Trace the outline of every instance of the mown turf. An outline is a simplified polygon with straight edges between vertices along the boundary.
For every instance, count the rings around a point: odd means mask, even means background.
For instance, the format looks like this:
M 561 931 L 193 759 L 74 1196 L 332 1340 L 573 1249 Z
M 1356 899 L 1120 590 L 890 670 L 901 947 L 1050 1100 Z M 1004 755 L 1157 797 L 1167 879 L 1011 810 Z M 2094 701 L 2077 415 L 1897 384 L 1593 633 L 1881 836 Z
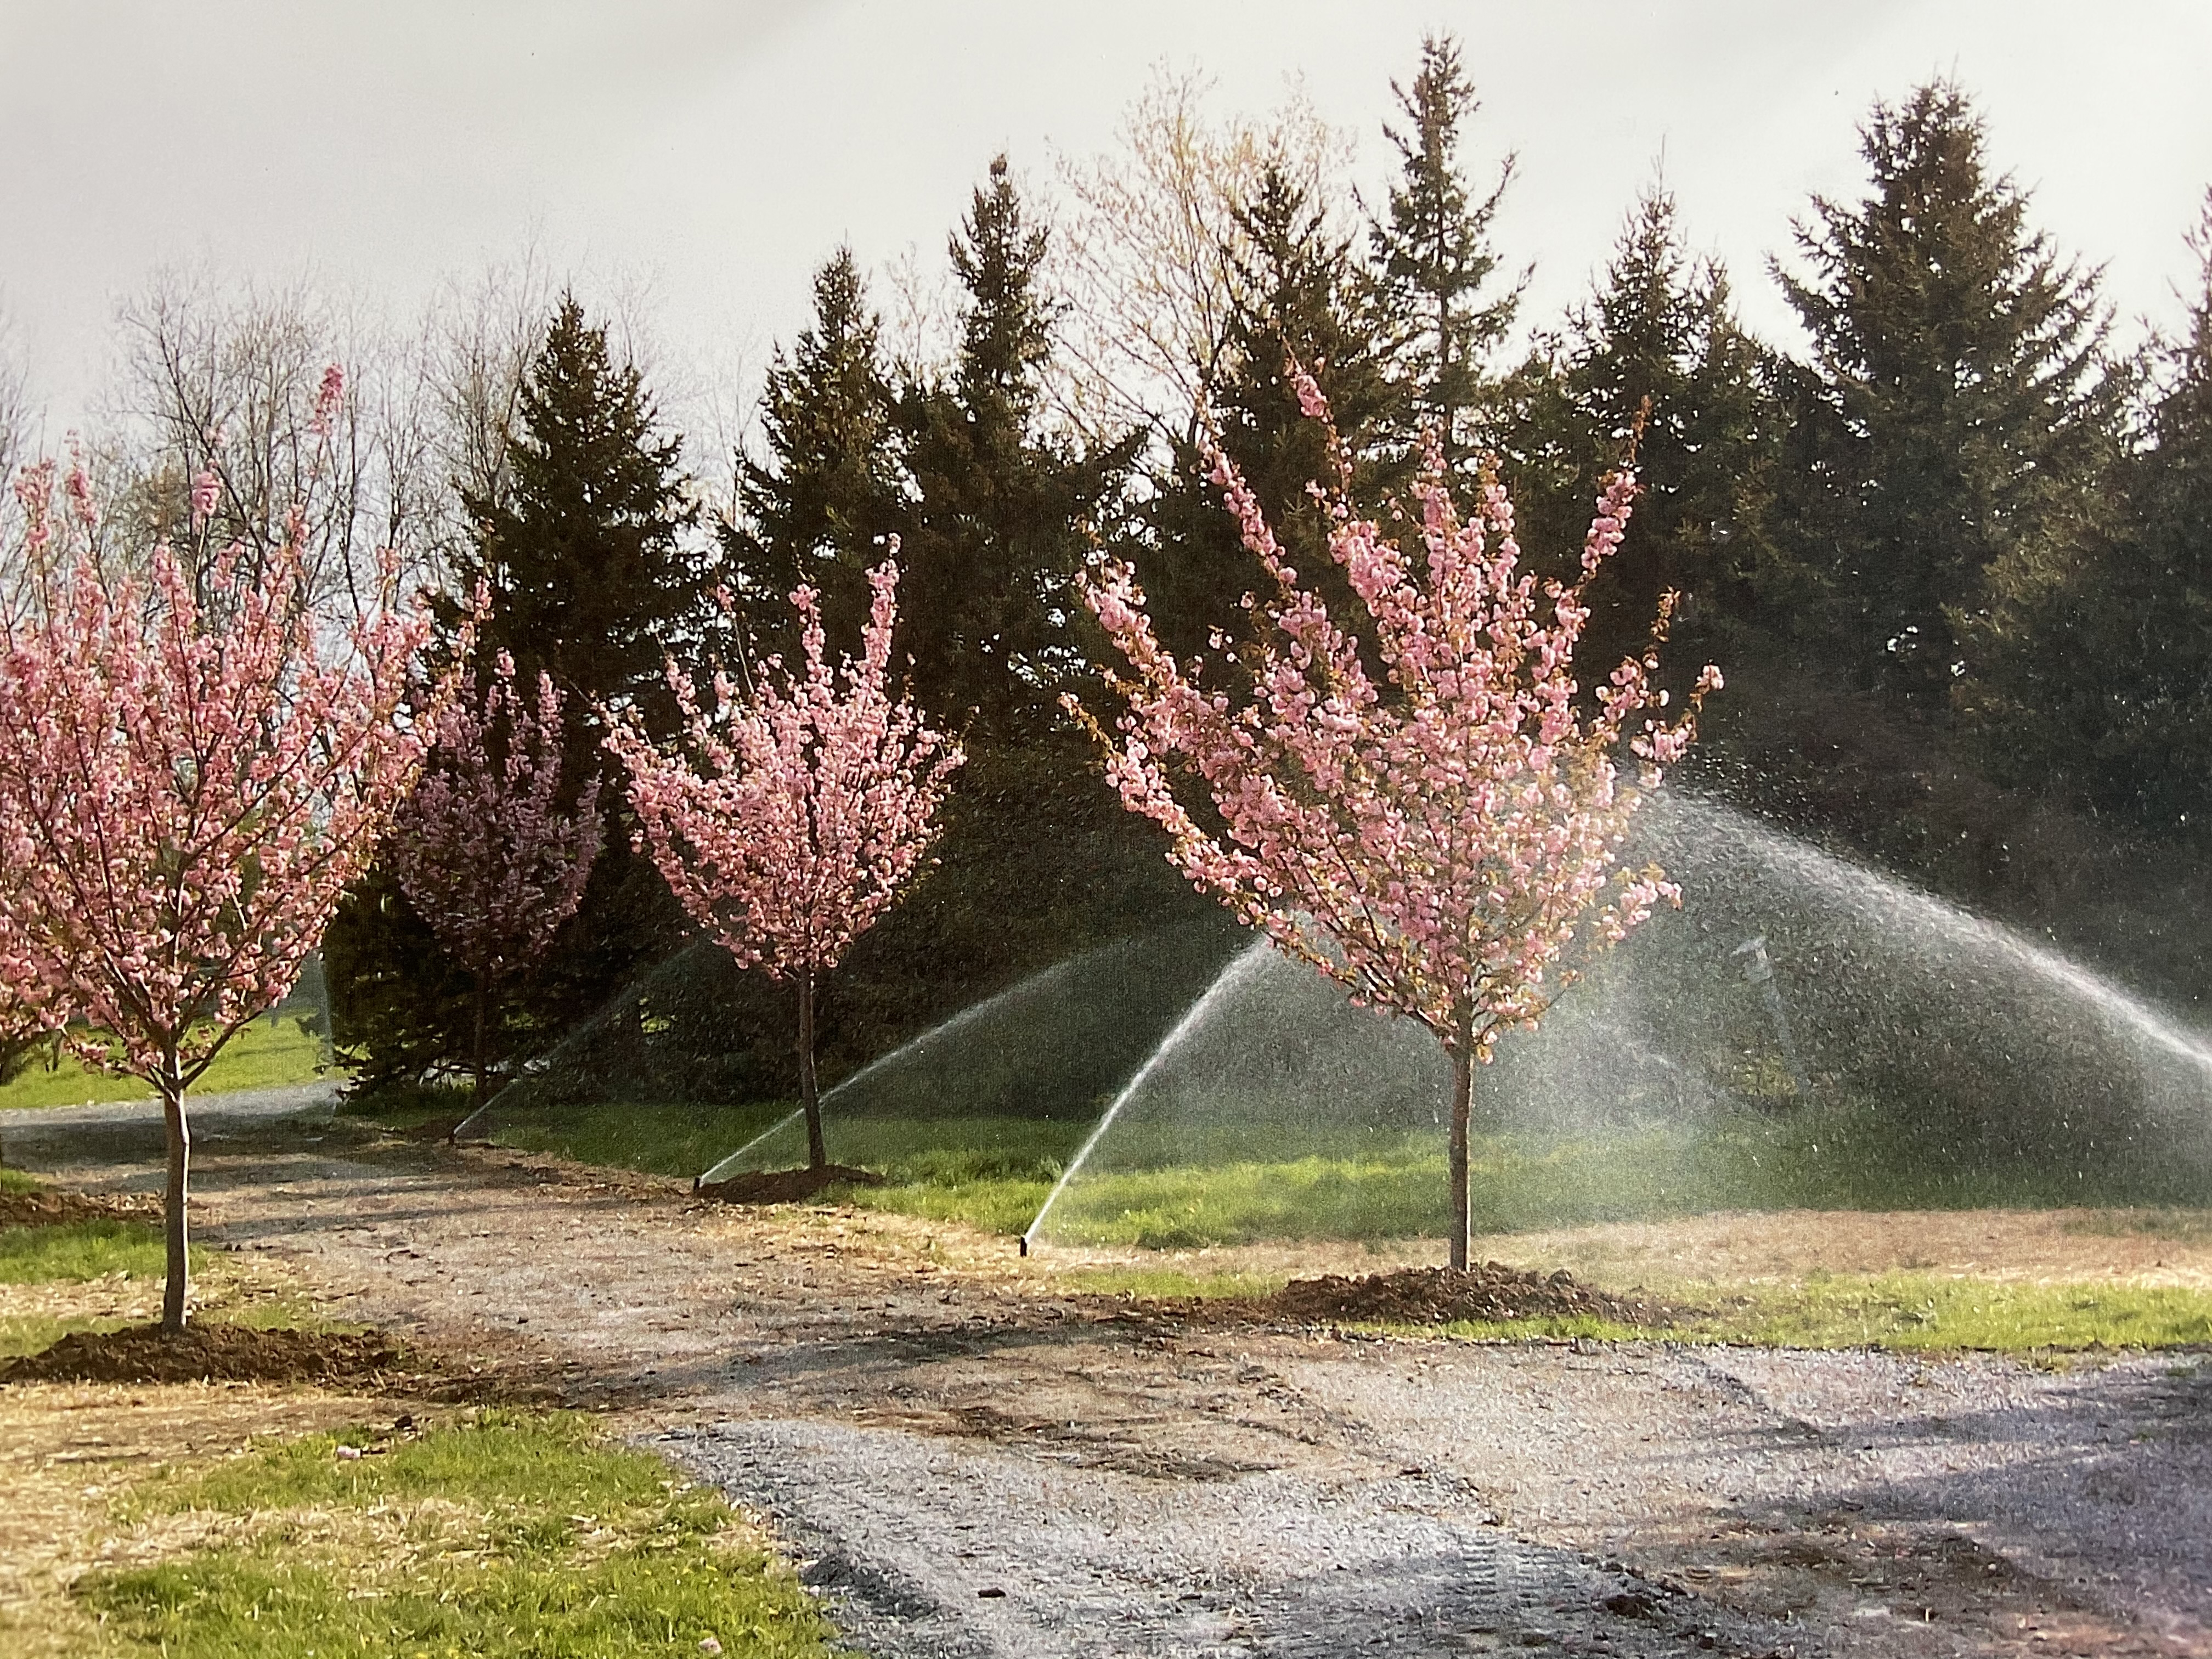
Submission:
M 320 1038 L 303 1031 L 296 1020 L 285 1017 L 275 1027 L 258 1018 L 234 1035 L 192 1089 L 194 1093 L 209 1094 L 307 1083 L 322 1077 Z M 73 1058 L 64 1057 L 52 1071 L 37 1061 L 0 1090 L 0 1109 L 56 1107 L 151 1098 L 154 1091 L 140 1079 L 110 1074 L 87 1067 Z
M 611 1443 L 586 1419 L 492 1412 L 420 1434 L 381 1438 L 365 1431 L 308 1437 L 198 1475 L 145 1486 L 120 1515 L 159 1540 L 167 1516 L 189 1515 L 204 1523 L 167 1531 L 216 1540 L 149 1565 L 90 1573 L 74 1590 L 131 1652 L 161 1653 L 165 1659 L 386 1659 L 386 1656 L 478 1656 L 489 1659 L 617 1659 L 629 1655 L 696 1654 L 710 1636 L 726 1655 L 763 1659 L 827 1658 L 832 1633 L 793 1575 L 763 1550 L 718 1494 L 685 1483 L 660 1459 Z M 368 1454 L 342 1461 L 340 1444 Z
M 111 1220 L 84 1220 L 53 1225 L 0 1229 L 0 1284 L 82 1281 L 118 1274 L 157 1279 L 166 1272 L 162 1231 L 153 1224 Z M 191 1264 L 196 1272 L 204 1263 L 204 1257 L 195 1249 Z

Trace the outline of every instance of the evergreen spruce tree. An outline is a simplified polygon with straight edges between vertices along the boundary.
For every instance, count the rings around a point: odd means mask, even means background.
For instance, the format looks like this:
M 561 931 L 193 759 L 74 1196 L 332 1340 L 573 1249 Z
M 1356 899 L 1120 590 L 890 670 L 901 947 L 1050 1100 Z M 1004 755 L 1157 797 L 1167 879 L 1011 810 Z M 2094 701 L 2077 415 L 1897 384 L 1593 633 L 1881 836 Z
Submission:
M 1992 567 L 1987 610 L 1959 620 L 1972 668 L 1959 698 L 2003 781 L 2057 790 L 2131 829 L 2155 836 L 2212 845 L 2212 201 L 2193 243 L 2203 262 L 2202 284 L 2182 339 L 2154 349 L 2158 372 L 2142 444 L 2114 464 L 2106 486 L 2072 538 L 2021 550 Z
M 545 671 L 568 697 L 570 771 L 577 777 L 600 769 L 599 706 L 636 704 L 656 737 L 674 732 L 675 708 L 662 678 L 666 654 L 696 641 L 712 624 L 708 565 L 696 534 L 698 515 L 680 474 L 680 440 L 664 430 L 638 368 L 614 361 L 605 325 L 590 325 L 574 295 L 563 296 L 518 398 L 517 430 L 507 451 L 510 485 L 495 497 L 464 496 L 478 534 L 456 561 L 456 590 L 466 593 L 481 581 L 490 592 L 490 613 L 478 631 L 481 651 L 512 653 L 523 684 Z
M 882 558 L 885 539 L 902 526 L 905 506 L 894 398 L 881 362 L 879 319 L 867 306 L 865 283 L 848 248 L 841 247 L 816 275 L 814 324 L 798 336 L 787 355 L 779 347 L 763 389 L 763 422 L 768 453 L 766 462 L 739 457 L 738 516 L 720 530 L 747 635 L 757 647 L 792 656 L 790 592 L 804 582 L 818 589 L 832 639 L 856 641 L 870 601 L 866 572 Z
M 952 267 L 964 291 L 958 352 L 950 378 L 923 380 L 902 390 L 898 412 L 914 493 L 902 557 L 901 649 L 912 654 L 914 689 L 925 708 L 981 740 L 1033 737 L 1059 724 L 1058 694 L 1085 664 L 1074 621 L 1084 611 L 1071 586 L 1089 556 L 1093 532 L 1115 514 L 1134 441 L 1090 454 L 1045 428 L 1041 378 L 1051 349 L 1053 307 L 1039 280 L 1047 232 L 1031 221 L 1001 156 L 994 161 L 950 248 Z
M 1321 429 L 1302 414 L 1287 369 L 1293 358 L 1313 376 L 1328 401 L 1339 433 L 1355 458 L 1368 457 L 1393 403 L 1356 290 L 1360 271 L 1351 239 L 1331 229 L 1326 209 L 1279 167 L 1269 167 L 1237 218 L 1249 245 L 1235 273 L 1232 311 L 1220 367 L 1207 389 L 1208 409 L 1218 441 L 1257 494 L 1278 532 L 1296 550 L 1298 564 L 1326 582 L 1334 569 L 1323 548 L 1325 527 L 1307 489 L 1333 465 Z M 1138 556 L 1152 617 L 1170 647 L 1182 655 L 1202 648 L 1214 628 L 1237 633 L 1243 595 L 1266 585 L 1266 574 L 1244 546 L 1200 446 L 1178 441 L 1146 514 L 1149 552 Z M 1357 614 L 1347 601 L 1337 614 Z
M 1902 705 L 1940 715 L 1956 678 L 1970 672 L 1952 620 L 1983 609 L 1990 567 L 2060 541 L 2087 504 L 2118 425 L 2126 380 L 2109 368 L 2096 273 L 2062 261 L 2044 235 L 2028 228 L 2027 196 L 1986 166 L 1983 124 L 1958 88 L 1936 82 L 1896 106 L 1878 104 L 1861 134 L 1871 189 L 1857 206 L 1819 198 L 1796 235 L 1807 274 L 1777 274 L 1812 340 L 1811 360 L 1791 371 L 1795 425 L 1780 474 L 1778 532 L 1821 588 L 1820 623 L 1800 639 L 1858 688 L 1877 688 Z
M 1736 660 L 1751 644 L 1776 559 L 1765 525 L 1781 418 L 1771 391 L 1768 354 L 1737 322 L 1725 275 L 1716 263 L 1694 259 L 1684 246 L 1671 194 L 1655 187 L 1632 210 L 1595 295 L 1570 314 L 1565 329 L 1515 378 L 1516 416 L 1504 441 L 1528 545 L 1567 576 L 1605 474 L 1618 465 L 1632 436 L 1642 490 L 1622 548 L 1592 589 L 1591 652 L 1606 661 L 1639 648 L 1662 592 L 1682 596 L 1675 629 L 1681 645 L 1668 659 L 1686 677 L 1717 654 Z
M 1400 157 L 1400 178 L 1389 191 L 1387 214 L 1370 231 L 1374 325 L 1397 393 L 1396 441 L 1402 471 L 1409 472 L 1428 432 L 1437 433 L 1448 464 L 1456 471 L 1478 456 L 1486 442 L 1486 410 L 1496 392 L 1488 362 L 1512 321 L 1526 281 L 1486 295 L 1499 262 L 1491 243 L 1491 228 L 1516 164 L 1509 155 L 1487 195 L 1473 197 L 1460 167 L 1461 125 L 1479 109 L 1455 40 L 1431 35 L 1423 42 L 1419 68 L 1409 87 L 1394 86 L 1406 125 L 1385 129 Z
M 477 630 L 480 654 L 510 652 L 526 684 L 546 671 L 567 695 L 564 770 L 570 790 L 609 769 L 600 751 L 599 706 L 635 706 L 656 736 L 673 732 L 677 711 L 662 675 L 665 653 L 686 654 L 713 621 L 708 569 L 696 536 L 696 515 L 678 468 L 679 441 L 664 432 L 639 370 L 614 360 L 604 327 L 589 324 L 574 295 L 563 296 L 520 391 L 506 488 L 493 496 L 464 495 L 477 533 L 455 558 L 454 592 L 489 591 L 491 608 Z M 393 883 L 374 875 L 334 918 L 327 951 L 339 1040 L 365 1055 L 368 1073 L 395 1078 L 420 1071 L 436 1048 L 455 1061 L 469 1052 L 467 998 Z M 646 963 L 674 946 L 683 919 L 651 864 L 632 853 L 618 775 L 600 798 L 615 821 L 581 904 L 538 973 L 519 985 L 501 1022 L 521 1022 L 545 1041 L 586 1015 Z

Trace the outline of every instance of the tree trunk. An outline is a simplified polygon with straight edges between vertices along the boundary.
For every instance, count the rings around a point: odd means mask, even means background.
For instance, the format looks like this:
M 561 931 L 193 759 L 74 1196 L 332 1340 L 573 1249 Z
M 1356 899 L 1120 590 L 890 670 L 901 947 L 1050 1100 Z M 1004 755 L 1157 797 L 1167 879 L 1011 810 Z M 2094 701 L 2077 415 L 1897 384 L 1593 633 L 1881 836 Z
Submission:
M 1468 1268 L 1471 1224 L 1470 1169 L 1470 1135 L 1474 1060 L 1465 1043 L 1451 1054 L 1454 1083 L 1449 1158 L 1449 1178 L 1451 1189 L 1452 1215 L 1449 1264 L 1456 1270 Z
M 488 1024 L 492 988 L 487 974 L 480 972 L 476 975 L 473 1017 L 473 1064 L 474 1093 L 471 1109 L 480 1111 L 488 1103 Z
M 822 1126 L 815 1063 L 814 990 L 812 969 L 801 968 L 799 976 L 799 1003 L 798 1051 L 801 1102 L 807 1127 L 810 1169 L 820 1170 L 828 1164 Z
M 186 1215 L 190 1134 L 185 1108 L 185 1092 L 174 1055 L 166 1058 L 155 1082 L 162 1103 L 167 1139 L 167 1158 L 165 1199 L 166 1269 L 161 1328 L 166 1334 L 179 1334 L 185 1330 L 188 1282 L 188 1239 Z

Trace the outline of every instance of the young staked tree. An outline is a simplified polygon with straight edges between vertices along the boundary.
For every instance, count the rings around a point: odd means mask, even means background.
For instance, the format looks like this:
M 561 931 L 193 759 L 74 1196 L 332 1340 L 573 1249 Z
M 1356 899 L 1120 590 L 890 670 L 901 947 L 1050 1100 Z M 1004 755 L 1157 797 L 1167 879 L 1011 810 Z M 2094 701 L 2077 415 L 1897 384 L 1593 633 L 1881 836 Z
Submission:
M 1198 887 L 1350 990 L 1355 1000 L 1426 1025 L 1451 1058 L 1455 1084 L 1450 1134 L 1451 1265 L 1468 1265 L 1473 1073 L 1504 1030 L 1535 1025 L 1587 951 L 1618 940 L 1674 890 L 1656 867 L 1631 874 L 1614 867 L 1632 812 L 1691 740 L 1696 703 L 1721 678 L 1708 666 L 1680 714 L 1662 721 L 1652 678 L 1667 613 L 1663 605 L 1648 649 L 1615 667 L 1588 710 L 1578 705 L 1573 659 L 1589 614 L 1583 590 L 1619 545 L 1635 486 L 1626 473 L 1608 480 L 1572 584 L 1543 583 L 1521 570 L 1510 503 L 1494 480 L 1482 487 L 1477 517 L 1460 520 L 1437 454 L 1418 486 L 1420 546 L 1405 550 L 1354 507 L 1340 450 L 1328 495 L 1330 556 L 1358 595 L 1388 678 L 1370 672 L 1360 646 L 1291 563 L 1248 486 L 1224 459 L 1219 473 L 1231 511 L 1276 586 L 1263 605 L 1264 635 L 1234 678 L 1254 689 L 1234 695 L 1161 647 L 1127 568 L 1109 565 L 1085 595 L 1130 669 L 1118 739 L 1094 725 L 1126 805 L 1169 830 L 1172 860 Z M 1312 419 L 1326 423 L 1327 406 L 1308 380 L 1301 400 Z M 1619 778 L 1615 757 L 1625 747 L 1637 764 L 1633 783 Z
M 1491 242 L 1491 228 L 1516 165 L 1509 155 L 1486 196 L 1471 194 L 1458 159 L 1462 125 L 1480 108 L 1455 40 L 1434 35 L 1424 40 L 1419 69 L 1410 86 L 1394 85 L 1405 125 L 1385 130 L 1401 160 L 1400 177 L 1389 191 L 1387 213 L 1370 228 L 1373 325 L 1398 398 L 1395 439 L 1404 475 L 1410 476 L 1432 439 L 1440 447 L 1448 472 L 1457 477 L 1481 451 L 1483 416 L 1492 390 L 1489 360 L 1513 320 L 1527 279 L 1487 295 L 1499 263 Z
M 53 511 L 52 466 L 40 465 L 18 486 L 28 520 L 26 593 L 0 610 L 0 833 L 11 878 L 0 896 L 0 989 L 56 1027 L 74 1018 L 103 1036 L 72 1044 L 88 1060 L 143 1078 L 161 1097 L 168 1142 L 164 1329 L 183 1329 L 187 1298 L 188 1091 L 234 1032 L 290 989 L 345 886 L 362 872 L 417 770 L 425 745 L 422 728 L 405 719 L 416 655 L 430 633 L 428 615 L 399 602 L 389 560 L 377 601 L 343 627 L 316 613 L 297 535 L 255 561 L 246 548 L 188 560 L 163 544 L 142 562 L 146 573 L 113 580 L 86 550 L 97 513 L 82 473 L 66 477 L 67 511 Z M 196 495 L 213 499 L 215 481 L 204 478 Z
M 540 672 L 533 703 L 517 690 L 514 661 L 502 652 L 480 695 L 474 674 L 465 674 L 434 722 L 434 739 L 422 777 L 398 816 L 386 857 L 413 908 L 473 979 L 471 1066 L 477 1107 L 489 1100 L 492 1018 L 505 984 L 532 963 L 580 903 L 601 841 L 597 774 L 564 805 L 562 696 L 549 675 Z
M 611 725 L 607 746 L 627 767 L 641 841 L 688 912 L 744 967 L 757 965 L 797 987 L 799 1081 L 812 1169 L 827 1165 L 815 1069 L 815 1009 L 818 984 L 915 875 L 937 834 L 936 815 L 962 751 L 888 686 L 899 571 L 888 558 L 868 574 L 872 601 L 859 658 L 830 663 L 817 594 L 803 586 L 791 596 L 800 621 L 804 667 L 790 673 L 769 658 L 750 694 L 717 672 L 706 703 L 672 660 L 666 678 L 685 722 L 683 750 L 658 748 L 635 713 Z
M 1620 550 L 1590 586 L 1585 647 L 1607 657 L 1635 649 L 1662 593 L 1678 592 L 1675 637 L 1701 649 L 1726 641 L 1740 652 L 1774 578 L 1775 557 L 1765 524 L 1783 417 L 1771 390 L 1769 354 L 1738 324 L 1725 276 L 1715 262 L 1693 258 L 1683 244 L 1672 194 L 1655 186 L 1632 210 L 1595 293 L 1516 380 L 1522 398 L 1504 446 L 1511 457 L 1516 506 L 1536 547 L 1572 548 L 1586 522 L 1587 506 L 1632 441 L 1641 495 Z
M 787 354 L 780 347 L 766 377 L 761 403 L 767 459 L 739 456 L 737 518 L 719 528 L 734 573 L 733 586 L 744 629 L 755 643 L 786 653 L 797 649 L 787 597 L 799 585 L 816 587 L 830 628 L 839 637 L 856 635 L 869 610 L 866 571 L 902 524 L 905 500 L 893 394 L 883 365 L 880 319 L 868 306 L 866 285 L 848 248 L 841 247 L 814 276 L 814 323 L 799 334 Z
M 1901 106 L 1877 105 L 1860 134 L 1871 187 L 1856 206 L 1819 198 L 1796 235 L 1807 272 L 1777 276 L 1812 340 L 1811 358 L 1792 374 L 1795 420 L 1780 474 L 1777 532 L 1826 588 L 1825 627 L 1802 643 L 1827 650 L 1851 688 L 1879 689 L 1900 704 L 1942 714 L 1955 679 L 1974 670 L 1961 651 L 1951 617 L 1984 607 L 1990 567 L 2063 539 L 2086 510 L 2114 447 L 2128 384 L 2110 363 L 2096 273 L 2062 260 L 2045 235 L 2028 228 L 2027 195 L 1987 167 L 1983 124 L 1961 90 L 1941 81 L 1918 88 Z

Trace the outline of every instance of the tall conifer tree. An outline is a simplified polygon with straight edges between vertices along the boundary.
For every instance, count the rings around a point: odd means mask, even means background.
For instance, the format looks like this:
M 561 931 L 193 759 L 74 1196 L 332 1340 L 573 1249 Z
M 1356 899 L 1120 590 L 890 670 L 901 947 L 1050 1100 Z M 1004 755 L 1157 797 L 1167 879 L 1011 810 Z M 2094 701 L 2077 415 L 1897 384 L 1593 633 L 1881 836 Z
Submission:
M 1051 349 L 1053 303 L 1039 280 L 1047 235 L 1020 199 L 1003 156 L 994 161 L 949 250 L 963 291 L 958 351 L 950 377 L 909 385 L 901 394 L 899 414 L 915 493 L 902 559 L 902 649 L 912 653 L 915 690 L 926 709 L 956 726 L 972 712 L 977 739 L 1030 736 L 1059 722 L 1058 694 L 1084 662 L 1072 624 L 1080 609 L 1070 586 L 1089 555 L 1091 528 L 1112 512 L 1134 446 L 1086 454 L 1045 427 L 1041 377 Z
M 1972 672 L 1960 689 L 1960 701 L 2007 782 L 2058 787 L 2096 811 L 2152 836 L 2212 844 L 2212 199 L 2192 242 L 2202 261 L 2202 284 L 2183 337 L 2154 351 L 2158 373 L 2142 446 L 2115 464 L 2094 514 L 2086 516 L 2075 538 L 2006 558 L 1991 568 L 1987 611 L 1960 619 Z
M 1954 680 L 1968 671 L 1951 618 L 1984 607 L 1989 568 L 2064 534 L 2111 454 L 2125 389 L 2106 356 L 2106 317 L 2094 272 L 2064 261 L 2027 222 L 2027 197 L 1988 167 L 1982 122 L 1960 89 L 1941 82 L 1921 88 L 1900 106 L 1877 105 L 1861 135 L 1871 187 L 1856 206 L 1817 198 L 1796 238 L 1808 272 L 1777 274 L 1812 340 L 1811 358 L 1792 374 L 1796 422 L 1782 476 L 1781 525 L 1794 553 L 1822 584 L 1826 627 L 1808 640 L 1833 651 L 1850 682 L 1932 713 L 1946 708 Z
M 1484 410 L 1494 384 L 1488 362 L 1514 319 L 1526 280 L 1502 291 L 1488 291 L 1499 266 L 1490 231 L 1516 164 L 1509 155 L 1486 195 L 1471 194 L 1458 156 L 1462 125 L 1480 107 L 1462 67 L 1459 46 L 1449 36 L 1430 36 L 1423 43 L 1419 70 L 1409 86 L 1394 86 L 1405 125 L 1385 129 L 1400 157 L 1400 177 L 1389 191 L 1387 214 L 1370 228 L 1371 306 L 1399 398 L 1398 447 L 1409 465 L 1428 432 L 1437 434 L 1448 464 L 1456 470 L 1477 456 L 1484 445 Z
M 738 517 L 720 532 L 735 574 L 734 587 L 753 643 L 796 661 L 788 595 L 802 583 L 817 587 L 832 640 L 857 641 L 870 605 L 866 571 L 882 558 L 885 539 L 902 527 L 905 506 L 893 393 L 883 370 L 879 318 L 868 307 L 865 283 L 848 248 L 841 247 L 816 275 L 814 323 L 799 334 L 787 354 L 779 347 L 766 378 L 762 401 L 767 459 L 739 458 Z
M 1687 636 L 1677 660 L 1740 654 L 1774 564 L 1765 520 L 1782 416 L 1771 391 L 1768 354 L 1737 322 L 1724 272 L 1712 261 L 1694 259 L 1683 244 L 1672 195 L 1655 186 L 1632 209 L 1595 295 L 1570 314 L 1565 329 L 1517 378 L 1522 392 L 1517 417 L 1505 440 L 1532 547 L 1572 547 L 1607 471 L 1615 467 L 1640 421 L 1636 468 L 1642 491 L 1620 552 L 1591 589 L 1593 649 L 1607 660 L 1634 650 L 1663 591 L 1683 595 L 1677 627 Z
M 678 713 L 662 676 L 665 653 L 686 654 L 712 620 L 708 571 L 679 464 L 679 441 L 664 431 L 639 369 L 615 360 L 605 326 L 591 325 L 574 295 L 563 296 L 520 390 L 505 489 L 464 499 L 477 532 L 453 561 L 456 592 L 487 588 L 491 608 L 477 630 L 480 653 L 511 653 L 521 678 L 548 672 L 564 693 L 564 787 L 570 794 L 604 770 L 599 708 L 634 706 L 657 735 L 673 732 Z M 366 1050 L 369 1074 L 404 1075 L 439 1059 L 459 1060 L 471 1047 L 465 983 L 388 876 L 376 872 L 347 898 L 328 934 L 327 955 L 341 1039 Z M 539 971 L 517 988 L 501 1019 L 522 1019 L 542 1035 L 562 1030 L 592 1010 L 647 961 L 672 945 L 682 920 L 652 866 L 631 852 L 625 802 L 611 789 L 612 830 L 580 907 Z

